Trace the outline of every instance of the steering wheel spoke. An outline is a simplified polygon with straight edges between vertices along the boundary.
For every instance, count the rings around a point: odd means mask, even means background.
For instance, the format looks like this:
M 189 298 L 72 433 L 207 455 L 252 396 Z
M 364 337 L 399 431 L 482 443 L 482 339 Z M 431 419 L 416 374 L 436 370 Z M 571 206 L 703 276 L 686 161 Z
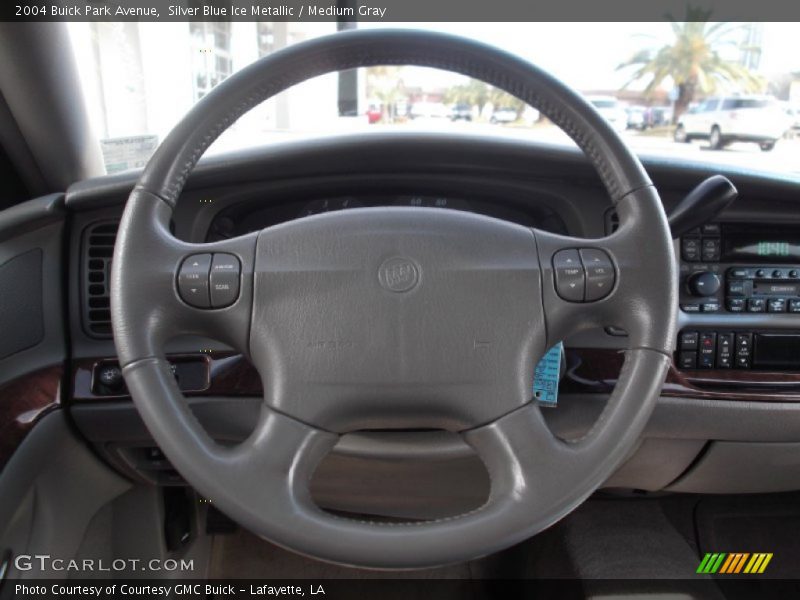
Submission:
M 183 335 L 194 335 L 210 337 L 231 345 L 243 354 L 248 354 L 252 296 L 253 269 L 257 234 L 253 234 L 209 244 L 192 244 L 176 239 L 169 230 L 172 208 L 157 196 L 136 188 L 129 200 L 138 210 L 127 212 L 121 224 L 112 274 L 114 285 L 125 293 L 112 295 L 112 312 L 116 316 L 123 314 L 133 322 L 144 325 L 126 332 L 126 344 L 118 344 L 119 359 L 123 365 L 142 359 L 162 356 L 164 344 L 171 339 Z

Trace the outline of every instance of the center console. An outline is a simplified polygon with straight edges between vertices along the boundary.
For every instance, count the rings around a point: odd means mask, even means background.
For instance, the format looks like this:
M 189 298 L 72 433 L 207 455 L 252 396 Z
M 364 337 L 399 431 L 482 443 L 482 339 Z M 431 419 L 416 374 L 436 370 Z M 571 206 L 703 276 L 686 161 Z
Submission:
M 676 367 L 683 370 L 725 369 L 781 372 L 800 371 L 800 225 L 784 225 L 711 223 L 691 231 L 681 237 L 679 242 L 680 260 L 680 304 L 682 327 L 677 344 Z M 798 315 L 797 322 L 788 315 Z

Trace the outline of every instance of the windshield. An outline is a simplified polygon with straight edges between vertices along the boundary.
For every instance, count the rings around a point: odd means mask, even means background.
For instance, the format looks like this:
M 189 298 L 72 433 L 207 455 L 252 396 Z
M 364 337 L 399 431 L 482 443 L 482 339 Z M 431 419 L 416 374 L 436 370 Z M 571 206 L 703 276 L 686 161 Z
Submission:
M 800 176 L 800 125 L 790 109 L 800 103 L 800 23 L 655 23 L 412 23 L 400 24 L 346 23 L 347 28 L 408 27 L 445 31 L 484 41 L 534 62 L 584 94 L 638 154 L 713 163 Z M 85 98 L 109 173 L 142 167 L 157 146 L 191 106 L 237 70 L 285 46 L 338 31 L 334 22 L 235 22 L 213 23 L 94 22 L 69 24 Z M 211 146 L 209 154 L 266 145 L 299 138 L 387 130 L 418 130 L 511 136 L 554 144 L 573 143 L 541 114 L 505 92 L 456 74 L 408 66 L 385 66 L 323 76 L 296 86 L 245 115 Z M 735 118 L 734 109 L 769 109 L 770 118 Z M 706 152 L 713 127 L 720 128 L 726 142 Z M 708 120 L 717 113 L 723 122 Z

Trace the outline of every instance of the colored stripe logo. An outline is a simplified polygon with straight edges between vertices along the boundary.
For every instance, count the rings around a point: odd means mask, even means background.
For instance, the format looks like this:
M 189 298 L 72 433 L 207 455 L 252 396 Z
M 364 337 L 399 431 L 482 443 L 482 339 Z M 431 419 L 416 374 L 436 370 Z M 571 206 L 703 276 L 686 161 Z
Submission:
M 702 574 L 763 574 L 767 566 L 773 557 L 773 553 L 706 553 L 695 573 Z

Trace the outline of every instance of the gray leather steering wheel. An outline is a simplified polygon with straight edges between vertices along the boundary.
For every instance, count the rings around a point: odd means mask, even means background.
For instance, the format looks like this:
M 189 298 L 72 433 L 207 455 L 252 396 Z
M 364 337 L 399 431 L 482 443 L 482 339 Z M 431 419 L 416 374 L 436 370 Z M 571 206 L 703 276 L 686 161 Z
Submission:
M 677 282 L 671 239 L 661 200 L 640 163 L 602 117 L 574 91 L 531 64 L 495 48 L 457 37 L 412 31 L 374 30 L 339 33 L 283 49 L 231 76 L 196 105 L 156 150 L 127 202 L 114 255 L 111 296 L 114 335 L 125 380 L 143 420 L 165 454 L 190 484 L 241 525 L 283 547 L 337 563 L 380 568 L 417 568 L 470 559 L 508 547 L 542 530 L 572 510 L 599 486 L 629 453 L 646 424 L 666 375 L 675 334 Z M 591 240 L 560 236 L 469 213 L 425 208 L 354 209 L 304 218 L 230 240 L 206 244 L 188 244 L 173 238 L 168 225 L 183 185 L 200 156 L 223 131 L 250 108 L 300 81 L 332 71 L 386 64 L 408 64 L 442 68 L 478 78 L 516 95 L 541 111 L 575 140 L 596 168 L 618 212 L 621 227 L 609 237 Z M 314 505 L 307 486 L 316 466 L 344 433 L 360 429 L 434 427 L 459 433 L 484 461 L 492 484 L 487 504 L 473 512 L 431 522 L 400 524 L 362 522 L 329 514 Z M 582 439 L 565 441 L 553 436 L 532 397 L 533 366 L 552 344 L 581 329 L 610 325 L 626 329 L 629 343 L 621 375 L 601 417 Z M 182 396 L 163 353 L 165 341 L 184 334 L 206 335 L 224 342 L 246 355 L 259 371 L 265 389 L 262 415 L 251 436 L 236 447 L 218 445 L 201 427 Z M 235 257 L 241 269 L 234 303 L 224 308 L 195 308 L 181 298 L 177 277 L 183 261 L 198 254 Z M 588 249 L 609 259 L 614 272 L 609 286 L 594 302 L 563 300 L 571 275 L 593 282 Z M 577 271 L 567 271 L 577 254 L 563 250 L 582 250 Z

